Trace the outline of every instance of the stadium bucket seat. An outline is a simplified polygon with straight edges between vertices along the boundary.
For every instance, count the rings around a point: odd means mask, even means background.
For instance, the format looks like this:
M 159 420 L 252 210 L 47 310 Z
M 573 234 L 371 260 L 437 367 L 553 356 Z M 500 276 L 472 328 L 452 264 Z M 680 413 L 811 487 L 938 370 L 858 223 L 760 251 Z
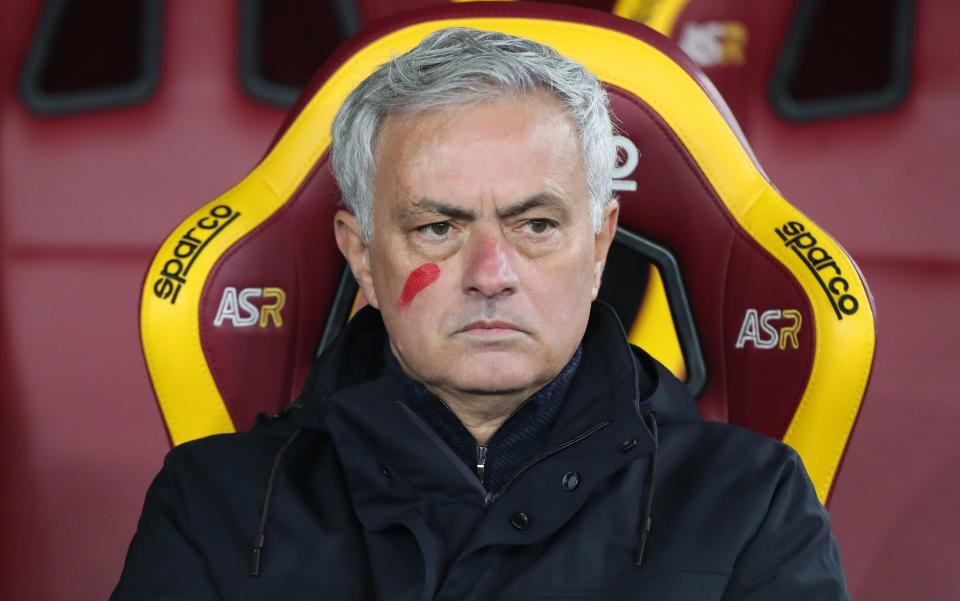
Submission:
M 618 310 L 631 338 L 684 378 L 705 418 L 734 423 L 787 442 L 800 453 L 822 501 L 828 497 L 868 384 L 875 348 L 874 313 L 870 294 L 856 265 L 838 243 L 784 199 L 765 175 L 728 109 L 709 81 L 669 40 L 640 24 L 600 12 L 558 5 L 491 2 L 450 5 L 406 13 L 374 24 L 346 43 L 316 74 L 259 164 L 238 184 L 185 219 L 161 246 L 147 272 L 141 302 L 141 334 L 146 365 L 173 444 L 212 434 L 250 428 L 258 412 L 277 412 L 298 394 L 318 351 L 342 326 L 361 300 L 334 242 L 332 219 L 340 195 L 328 166 L 331 121 L 346 96 L 363 78 L 392 56 L 410 49 L 430 32 L 453 25 L 495 30 L 544 42 L 593 71 L 607 87 L 620 130 L 614 186 L 622 207 L 618 235 L 600 294 Z

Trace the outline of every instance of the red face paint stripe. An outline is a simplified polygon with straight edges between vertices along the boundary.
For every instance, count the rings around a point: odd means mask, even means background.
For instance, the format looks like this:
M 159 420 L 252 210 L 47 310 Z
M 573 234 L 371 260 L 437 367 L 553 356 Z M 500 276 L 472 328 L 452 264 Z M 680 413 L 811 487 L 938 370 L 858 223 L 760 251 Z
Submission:
M 431 263 L 427 263 L 417 268 L 411 272 L 406 281 L 400 298 L 396 304 L 401 308 L 409 306 L 415 296 L 428 286 L 432 284 L 438 279 L 440 272 L 438 265 Z

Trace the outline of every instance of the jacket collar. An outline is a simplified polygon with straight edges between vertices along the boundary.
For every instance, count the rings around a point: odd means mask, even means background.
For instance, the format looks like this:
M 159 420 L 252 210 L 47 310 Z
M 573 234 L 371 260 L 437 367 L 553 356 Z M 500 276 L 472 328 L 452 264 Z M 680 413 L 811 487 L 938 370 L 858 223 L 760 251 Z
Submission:
M 499 490 L 510 475 L 543 446 L 545 434 L 560 410 L 582 355 L 582 347 L 578 346 L 573 356 L 555 378 L 542 387 L 515 409 L 490 438 L 484 441 L 485 465 L 483 484 L 488 490 Z M 441 438 L 469 469 L 475 469 L 478 462 L 478 444 L 473 435 L 447 405 L 421 383 L 409 377 L 402 369 L 389 348 L 384 348 L 386 372 L 391 374 L 402 390 L 401 400 Z
M 511 497 L 510 503 L 494 503 L 487 517 L 520 505 L 554 488 L 546 482 L 558 468 L 592 475 L 581 484 L 577 495 L 558 495 L 525 533 L 499 527 L 482 529 L 476 544 L 507 543 L 546 536 L 567 520 L 602 481 L 628 464 L 648 456 L 653 451 L 654 439 L 641 417 L 654 408 L 661 424 L 700 419 L 685 387 L 649 356 L 629 344 L 622 326 L 613 309 L 602 303 L 594 303 L 583 343 L 583 356 L 562 408 L 547 433 L 545 447 L 548 457 L 538 457 L 500 491 L 486 492 L 465 465 L 397 397 L 396 387 L 384 374 L 383 355 L 386 333 L 378 311 L 368 307 L 357 314 L 327 351 L 322 354 L 299 402 L 303 409 L 295 419 L 299 427 L 327 430 L 333 439 L 348 478 L 358 517 L 368 530 L 377 530 L 420 513 L 425 491 L 477 507 L 489 506 L 498 496 Z M 498 516 L 498 524 L 508 524 L 509 516 Z

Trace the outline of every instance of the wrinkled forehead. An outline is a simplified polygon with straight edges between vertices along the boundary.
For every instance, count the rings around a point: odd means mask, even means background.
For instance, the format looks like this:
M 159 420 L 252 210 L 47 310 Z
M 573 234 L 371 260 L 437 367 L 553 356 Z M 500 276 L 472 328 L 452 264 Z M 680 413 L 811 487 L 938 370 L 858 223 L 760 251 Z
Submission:
M 502 201 L 513 201 L 539 194 L 551 194 L 561 197 L 585 198 L 586 176 L 583 154 L 573 120 L 563 106 L 547 93 L 532 95 L 510 95 L 462 106 L 445 107 L 409 114 L 395 114 L 386 119 L 376 146 L 375 197 L 397 193 L 442 199 L 488 193 Z
M 529 91 L 519 91 L 493 86 L 489 86 L 480 90 L 468 90 L 463 93 L 416 109 L 396 109 L 385 112 L 378 122 L 373 138 L 372 149 L 375 159 L 379 158 L 385 138 L 389 138 L 391 144 L 418 135 L 418 142 L 425 143 L 447 135 L 466 136 L 483 132 L 479 130 L 471 131 L 477 120 L 470 117 L 491 112 L 490 109 L 502 108 L 522 115 L 530 125 L 543 127 L 561 123 L 573 133 L 579 135 L 578 126 L 571 112 L 556 95 L 540 88 Z M 416 150 L 418 145 L 410 148 Z

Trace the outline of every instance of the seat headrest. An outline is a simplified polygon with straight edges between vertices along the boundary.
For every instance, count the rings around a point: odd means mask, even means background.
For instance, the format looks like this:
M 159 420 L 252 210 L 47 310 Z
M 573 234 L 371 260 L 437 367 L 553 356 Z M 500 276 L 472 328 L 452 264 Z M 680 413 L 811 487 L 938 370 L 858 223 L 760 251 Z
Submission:
M 314 78 L 261 162 L 236 186 L 186 219 L 161 247 L 148 272 L 142 298 L 142 336 L 146 360 L 173 442 L 250 426 L 256 412 L 278 410 L 300 391 L 341 284 L 344 265 L 334 243 L 332 220 L 340 195 L 327 163 L 331 120 L 350 91 L 379 65 L 414 46 L 434 30 L 455 26 L 495 30 L 536 40 L 585 65 L 607 86 L 620 131 L 621 156 L 616 173 L 622 228 L 670 252 L 670 263 L 658 265 L 666 280 L 675 265 L 686 301 L 670 300 L 670 318 L 693 328 L 698 349 L 683 349 L 688 369 L 700 355 L 706 373 L 697 403 L 706 418 L 736 423 L 789 443 L 800 452 L 822 499 L 826 498 L 863 398 L 874 353 L 874 319 L 870 296 L 855 264 L 832 238 L 783 199 L 764 174 L 732 116 L 708 80 L 670 41 L 640 24 L 600 12 L 557 5 L 492 2 L 457 4 L 407 13 L 372 26 L 344 45 Z

